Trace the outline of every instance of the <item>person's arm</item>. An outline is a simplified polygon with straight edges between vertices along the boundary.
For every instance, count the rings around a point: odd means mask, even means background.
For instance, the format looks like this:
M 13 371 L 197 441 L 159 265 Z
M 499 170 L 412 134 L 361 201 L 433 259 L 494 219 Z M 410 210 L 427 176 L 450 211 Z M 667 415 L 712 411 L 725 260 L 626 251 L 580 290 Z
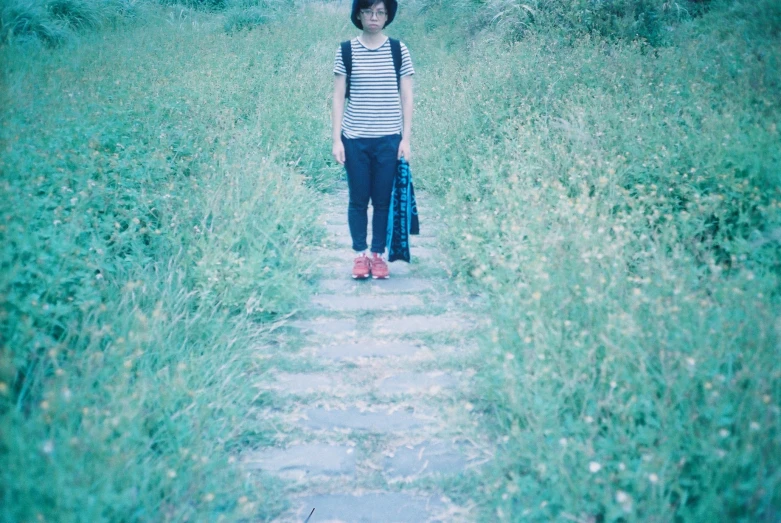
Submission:
M 340 164 L 344 164 L 345 158 L 345 153 L 343 144 L 341 140 L 341 130 L 343 116 L 346 90 L 346 75 L 336 74 L 334 78 L 334 90 L 332 106 L 332 153 L 335 160 Z
M 403 125 L 402 139 L 398 151 L 398 158 L 404 157 L 408 162 L 411 158 L 411 144 L 410 146 L 413 106 L 413 84 L 412 75 L 408 75 L 400 77 L 400 85 Z

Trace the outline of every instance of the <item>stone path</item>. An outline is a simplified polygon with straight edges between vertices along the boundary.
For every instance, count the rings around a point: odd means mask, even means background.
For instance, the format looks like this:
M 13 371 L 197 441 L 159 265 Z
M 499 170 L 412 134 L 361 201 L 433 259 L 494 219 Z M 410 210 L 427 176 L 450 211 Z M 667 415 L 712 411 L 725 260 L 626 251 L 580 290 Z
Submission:
M 256 386 L 274 398 L 257 415 L 272 420 L 279 431 L 276 446 L 245 451 L 240 458 L 250 474 L 263 470 L 286 482 L 291 508 L 278 521 L 304 522 L 314 508 L 310 522 L 382 522 L 473 521 L 472 503 L 449 492 L 454 478 L 479 477 L 479 466 L 492 458 L 491 445 L 480 436 L 478 421 L 469 401 L 470 381 L 480 360 L 474 347 L 484 325 L 475 311 L 475 305 L 454 291 L 436 241 L 435 212 L 425 195 L 419 195 L 422 235 L 412 238 L 413 263 L 393 262 L 390 280 L 353 281 L 349 275 L 353 258 L 346 221 L 346 191 L 323 197 L 326 214 L 321 218 L 329 239 L 314 253 L 318 262 L 319 286 L 308 307 L 290 326 L 302 334 L 305 343 L 297 352 L 283 346 L 275 356 L 277 369 Z

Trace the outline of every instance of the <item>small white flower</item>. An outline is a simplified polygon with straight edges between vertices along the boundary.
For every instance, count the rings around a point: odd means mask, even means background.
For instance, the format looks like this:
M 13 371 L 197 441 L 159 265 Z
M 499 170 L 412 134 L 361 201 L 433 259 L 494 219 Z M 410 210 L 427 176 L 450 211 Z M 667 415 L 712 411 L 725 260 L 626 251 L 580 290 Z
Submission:
M 656 484 L 659 480 L 659 478 L 657 474 L 655 473 L 650 473 L 648 476 L 649 481 L 653 484 Z
M 592 473 L 596 473 L 600 471 L 601 469 L 601 464 L 597 462 L 593 461 L 589 463 L 589 471 Z
M 631 497 L 625 492 L 620 490 L 616 492 L 616 502 L 620 504 L 624 504 L 631 501 Z
M 54 444 L 52 440 L 48 440 L 44 442 L 42 446 L 42 450 L 45 454 L 49 455 L 53 453 L 54 449 Z
M 749 426 L 750 430 L 753 431 L 759 431 L 760 429 L 760 424 L 754 421 L 752 421 Z
M 725 430 L 724 428 L 719 431 L 719 436 L 722 438 L 727 438 L 730 434 L 730 433 L 726 428 Z
M 566 447 L 568 443 L 568 441 L 566 438 L 562 438 L 559 440 L 559 444 L 563 447 Z

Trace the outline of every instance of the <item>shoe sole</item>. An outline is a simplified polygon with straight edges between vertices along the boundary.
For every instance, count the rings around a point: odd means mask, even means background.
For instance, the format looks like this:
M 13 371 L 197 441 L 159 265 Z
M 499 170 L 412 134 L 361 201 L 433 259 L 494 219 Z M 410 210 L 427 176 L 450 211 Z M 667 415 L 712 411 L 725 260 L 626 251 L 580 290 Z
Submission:
M 380 277 L 376 276 L 372 276 L 373 279 L 380 279 L 384 280 L 385 279 L 389 279 L 389 274 L 388 276 Z
M 369 279 L 370 277 L 370 275 L 362 276 L 352 275 L 352 278 L 356 280 L 360 280 Z

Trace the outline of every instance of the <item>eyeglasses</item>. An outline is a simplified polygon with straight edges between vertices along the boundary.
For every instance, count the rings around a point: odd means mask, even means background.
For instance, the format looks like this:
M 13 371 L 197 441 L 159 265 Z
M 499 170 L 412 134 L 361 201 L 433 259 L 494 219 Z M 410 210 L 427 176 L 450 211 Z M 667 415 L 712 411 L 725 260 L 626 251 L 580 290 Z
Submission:
M 387 16 L 387 12 L 383 10 L 374 11 L 370 9 L 360 9 L 360 15 L 367 19 L 371 19 L 374 15 L 379 19 L 385 18 Z

